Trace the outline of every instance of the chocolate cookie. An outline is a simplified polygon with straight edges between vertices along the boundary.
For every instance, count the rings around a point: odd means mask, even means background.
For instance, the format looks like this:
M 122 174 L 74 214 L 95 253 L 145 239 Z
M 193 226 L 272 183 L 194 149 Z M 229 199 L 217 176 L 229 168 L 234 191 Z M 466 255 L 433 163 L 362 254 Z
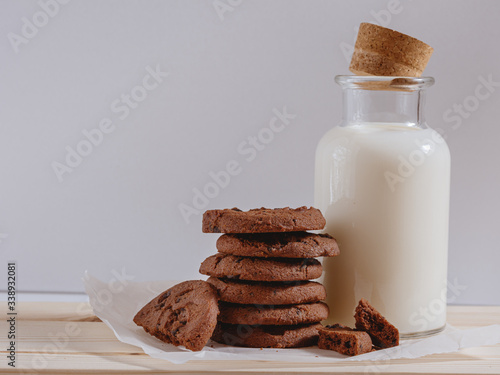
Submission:
M 242 304 L 273 305 L 299 304 L 304 303 L 317 302 L 326 298 L 326 292 L 324 286 L 318 282 L 308 281 L 300 281 L 287 283 L 283 282 L 266 282 L 236 281 L 211 277 L 207 281 L 217 288 L 220 300 L 233 303 Z
M 399 332 L 397 328 L 390 323 L 372 306 L 365 299 L 361 299 L 358 304 L 355 310 L 355 324 L 357 329 L 365 331 L 370 335 L 374 345 L 380 348 L 386 348 L 399 345 Z
M 220 302 L 219 306 L 220 312 L 218 319 L 220 322 L 234 324 L 263 325 L 289 325 L 313 323 L 321 321 L 327 318 L 329 313 L 328 305 L 322 302 L 306 304 L 270 306 L 262 305 L 244 305 Z
M 319 329 L 319 334 L 318 347 L 321 349 L 333 350 L 346 355 L 352 356 L 367 353 L 372 351 L 372 341 L 369 335 L 365 332 L 352 330 L 351 328 L 334 325 L 325 327 Z
M 229 254 L 241 256 L 262 257 L 310 258 L 315 257 L 331 257 L 339 255 L 339 248 L 335 239 L 327 234 L 316 234 L 305 232 L 292 232 L 288 233 L 272 233 L 250 234 L 225 234 L 219 237 L 217 241 L 217 248 L 219 252 Z
M 298 259 L 289 259 L 285 258 L 279 259 L 266 259 L 235 256 L 226 254 L 218 253 L 207 258 L 200 266 L 199 273 L 215 277 L 246 280 L 261 281 L 285 281 L 306 280 L 318 278 L 322 275 L 322 267 L 320 262 L 314 258 Z
M 272 348 L 284 348 L 303 347 L 315 345 L 318 339 L 318 330 L 321 326 L 320 324 L 281 326 L 259 326 L 218 323 L 211 340 L 224 344 L 229 345 L 249 347 Z
M 324 229 L 326 222 L 319 209 L 304 206 L 294 209 L 288 207 L 284 208 L 269 209 L 267 208 L 254 209 L 244 212 L 236 208 L 231 209 L 213 210 L 206 211 L 203 216 L 203 220 L 202 229 L 204 233 L 256 233 L 279 232 L 287 232 Z
M 219 312 L 217 292 L 210 284 L 204 281 L 199 280 L 195 281 L 186 281 L 176 285 L 157 296 L 142 308 L 133 319 L 136 324 L 143 327 L 145 331 L 163 341 L 177 346 L 182 345 L 191 350 L 198 351 L 204 347 L 210 338 L 217 323 L 217 316 Z

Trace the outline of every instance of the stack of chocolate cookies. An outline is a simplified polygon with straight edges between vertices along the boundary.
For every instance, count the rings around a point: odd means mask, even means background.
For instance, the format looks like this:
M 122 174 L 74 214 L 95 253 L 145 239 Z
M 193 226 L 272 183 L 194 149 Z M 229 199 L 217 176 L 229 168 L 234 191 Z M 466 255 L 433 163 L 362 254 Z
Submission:
M 244 212 L 238 209 L 213 210 L 205 212 L 203 219 L 203 233 L 224 233 L 217 241 L 218 253 L 209 257 L 201 264 L 200 273 L 210 276 L 207 281 L 218 290 L 219 306 L 218 322 L 211 339 L 217 342 L 235 346 L 281 348 L 311 346 L 317 343 L 319 322 L 328 317 L 328 306 L 322 301 L 327 296 L 323 285 L 311 280 L 322 276 L 322 265 L 314 257 L 331 257 L 340 254 L 336 240 L 327 234 L 314 234 L 305 231 L 324 229 L 325 220 L 320 211 L 314 208 L 301 207 L 296 209 L 256 209 Z

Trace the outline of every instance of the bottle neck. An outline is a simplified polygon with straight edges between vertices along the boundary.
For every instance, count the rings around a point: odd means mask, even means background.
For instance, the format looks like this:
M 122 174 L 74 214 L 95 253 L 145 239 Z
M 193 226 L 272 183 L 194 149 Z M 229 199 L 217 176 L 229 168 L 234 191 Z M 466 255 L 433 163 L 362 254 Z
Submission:
M 370 90 L 358 88 L 344 88 L 344 103 L 343 126 L 358 124 L 375 123 L 393 124 L 424 128 L 426 127 L 424 115 L 425 95 L 425 91 L 421 89 L 413 91 L 375 90 Z
M 343 126 L 358 124 L 374 123 L 395 124 L 404 126 L 426 128 L 424 115 L 425 95 L 425 90 L 421 89 L 415 90 L 374 90 L 359 88 L 343 88 Z

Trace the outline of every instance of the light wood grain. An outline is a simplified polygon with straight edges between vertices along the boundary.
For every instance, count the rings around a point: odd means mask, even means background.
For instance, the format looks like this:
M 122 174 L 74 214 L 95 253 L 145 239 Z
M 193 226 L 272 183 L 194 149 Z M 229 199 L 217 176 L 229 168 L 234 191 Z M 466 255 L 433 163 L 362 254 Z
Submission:
M 23 320 L 50 321 L 100 321 L 93 313 L 91 306 L 85 302 L 78 303 L 70 302 L 26 302 L 18 304 L 19 318 Z
M 321 363 L 321 358 L 315 363 L 291 363 L 271 361 L 194 361 L 179 365 L 147 356 L 139 348 L 119 342 L 109 328 L 103 323 L 95 320 L 88 304 L 70 303 L 48 303 L 20 303 L 18 307 L 18 340 L 17 369 L 8 368 L 5 360 L 7 341 L 4 334 L 0 339 L 1 358 L 0 365 L 1 373 L 52 374 L 160 374 L 171 373 L 194 374 L 215 374 L 226 373 L 249 374 L 278 373 L 282 374 L 303 373 L 338 373 L 361 374 L 374 372 L 379 373 L 496 374 L 500 374 L 500 345 L 466 349 L 456 353 L 433 355 L 418 359 L 410 360 L 402 359 L 383 362 L 358 362 L 333 364 Z M 456 327 L 469 328 L 500 323 L 500 307 L 450 306 L 448 313 L 448 322 Z M 5 320 L 0 322 L 0 332 L 6 332 L 7 324 Z

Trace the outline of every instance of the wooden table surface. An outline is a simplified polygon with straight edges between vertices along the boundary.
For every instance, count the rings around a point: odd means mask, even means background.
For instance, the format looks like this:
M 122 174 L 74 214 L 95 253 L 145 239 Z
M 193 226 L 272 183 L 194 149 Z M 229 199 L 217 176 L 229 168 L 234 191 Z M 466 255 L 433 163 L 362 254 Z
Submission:
M 378 363 L 369 361 L 332 364 L 322 363 L 319 357 L 317 363 L 295 363 L 268 361 L 194 361 L 176 365 L 164 360 L 154 359 L 143 353 L 141 349 L 118 341 L 111 330 L 94 316 L 89 305 L 85 303 L 26 302 L 17 304 L 17 344 L 16 369 L 9 367 L 6 360 L 8 346 L 7 333 L 8 324 L 5 318 L 0 323 L 0 346 L 1 352 L 0 373 L 51 374 L 149 374 L 172 373 L 195 374 L 235 373 L 239 374 L 288 373 L 345 373 L 364 374 L 370 372 L 397 373 L 476 374 L 483 373 L 500 374 L 500 345 L 488 346 L 466 349 L 454 353 L 433 355 L 411 360 L 405 359 L 392 360 Z M 448 322 L 459 328 L 470 328 L 500 323 L 500 306 L 450 306 L 448 310 Z

